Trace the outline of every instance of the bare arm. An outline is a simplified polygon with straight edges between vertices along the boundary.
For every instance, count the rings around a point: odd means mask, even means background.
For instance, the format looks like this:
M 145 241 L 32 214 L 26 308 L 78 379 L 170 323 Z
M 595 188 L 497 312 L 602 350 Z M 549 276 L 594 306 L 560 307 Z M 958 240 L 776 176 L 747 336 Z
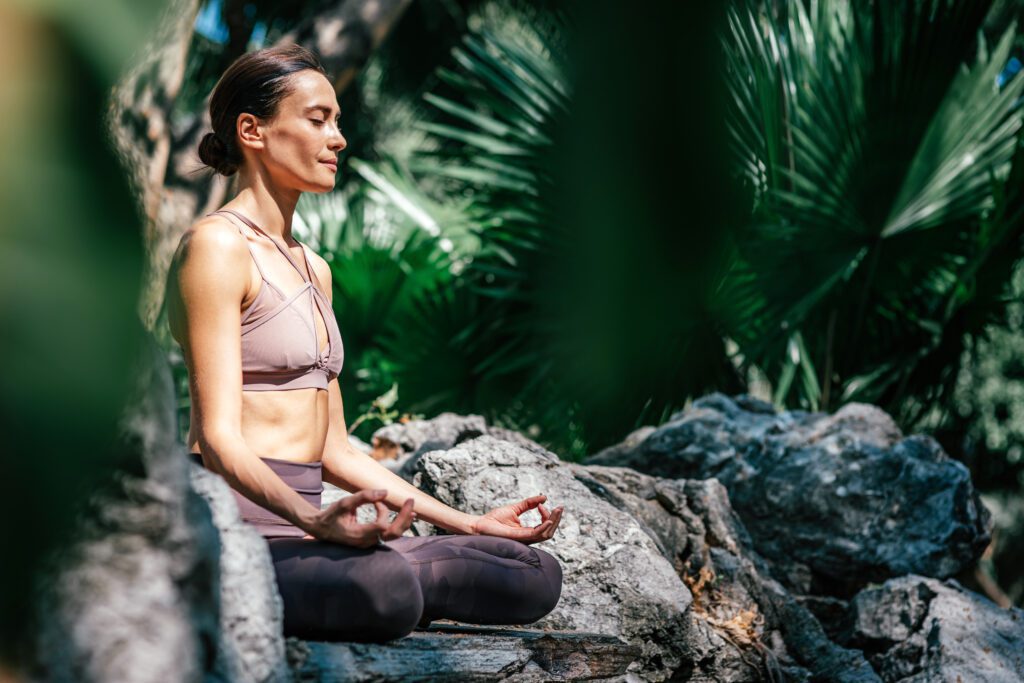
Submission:
M 315 531 L 318 511 L 289 486 L 247 446 L 241 433 L 242 393 L 240 323 L 240 307 L 248 285 L 249 273 L 249 254 L 243 239 L 233 226 L 212 218 L 198 221 L 184 236 L 175 258 L 178 263 L 176 282 L 183 308 L 181 342 L 188 365 L 191 396 L 195 405 L 200 449 L 205 463 L 224 478 L 230 486 L 261 506 L 274 512 L 309 533 Z
M 322 458 L 323 480 L 349 491 L 356 491 L 363 488 L 387 489 L 387 494 L 384 502 L 390 509 L 398 509 L 406 498 L 412 498 L 417 517 L 456 534 L 474 534 L 476 517 L 450 507 L 410 484 L 366 454 L 353 447 L 349 441 L 338 380 L 334 379 L 328 384 L 329 408 L 329 427 Z

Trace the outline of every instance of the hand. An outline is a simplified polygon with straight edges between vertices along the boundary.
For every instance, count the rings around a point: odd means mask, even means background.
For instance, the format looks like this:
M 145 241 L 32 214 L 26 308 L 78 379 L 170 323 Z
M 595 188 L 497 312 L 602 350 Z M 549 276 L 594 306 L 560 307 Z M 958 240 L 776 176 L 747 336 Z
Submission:
M 317 515 L 312 537 L 325 541 L 363 548 L 368 548 L 378 544 L 381 540 L 389 540 L 400 537 L 410 526 L 415 516 L 413 512 L 414 501 L 411 497 L 407 499 L 392 522 L 388 524 L 388 508 L 381 502 L 386 496 L 386 490 L 374 490 L 364 489 L 336 501 Z M 377 511 L 377 520 L 373 523 L 357 523 L 356 509 L 363 504 L 373 504 Z
M 551 539 L 560 522 L 564 507 L 560 506 L 549 512 L 542 504 L 547 498 L 543 495 L 537 495 L 512 504 L 496 508 L 477 518 L 472 525 L 472 533 L 490 535 L 512 539 L 528 544 Z M 518 518 L 523 513 L 537 506 L 543 521 L 535 527 L 523 527 Z

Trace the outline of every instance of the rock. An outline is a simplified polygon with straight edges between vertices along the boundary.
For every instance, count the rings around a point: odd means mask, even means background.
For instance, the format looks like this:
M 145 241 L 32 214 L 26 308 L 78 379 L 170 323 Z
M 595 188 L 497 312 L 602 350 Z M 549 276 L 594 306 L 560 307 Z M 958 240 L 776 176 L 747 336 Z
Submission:
M 340 682 L 420 680 L 430 671 L 429 680 L 441 682 L 484 681 L 518 682 L 580 680 L 622 680 L 627 667 L 639 653 L 639 648 L 614 637 L 588 633 L 526 630 L 505 628 L 433 625 L 429 630 L 415 632 L 404 638 L 383 644 L 330 643 L 288 640 L 289 658 L 297 679 Z
M 1004 609 L 982 596 L 965 589 L 953 578 L 943 581 L 921 576 L 909 575 L 888 580 L 880 586 L 863 589 L 852 601 L 843 640 L 851 646 L 862 648 L 884 681 L 984 681 L 988 683 L 1016 683 L 1024 679 L 1024 610 L 1017 608 Z
M 207 505 L 188 485 L 186 457 L 177 443 L 173 388 L 169 369 L 159 348 L 152 341 L 137 371 L 136 393 L 122 417 L 122 440 L 127 453 L 137 453 L 145 476 L 123 474 L 111 489 L 95 493 L 88 509 L 74 521 L 77 541 L 52 558 L 36 602 L 38 611 L 37 658 L 30 675 L 36 681 L 130 681 L 142 683 L 219 678 L 226 672 L 218 663 L 218 621 L 215 592 L 219 548 Z
M 627 466 L 662 478 L 717 479 L 727 488 L 733 506 L 752 537 L 756 550 L 772 563 L 773 574 L 796 594 L 827 595 L 847 599 L 867 583 L 910 573 L 946 578 L 973 564 L 990 541 L 992 519 L 971 484 L 968 468 L 945 455 L 938 443 L 926 436 L 903 437 L 890 418 L 876 407 L 850 403 L 832 415 L 794 411 L 777 413 L 771 405 L 746 396 L 731 399 L 719 393 L 696 400 L 690 409 L 679 412 L 636 444 L 608 449 L 584 461 L 588 464 Z
M 691 595 L 655 542 L 633 516 L 594 496 L 574 475 L 570 468 L 544 455 L 492 436 L 484 435 L 445 451 L 425 452 L 415 465 L 416 484 L 443 502 L 471 514 L 483 514 L 494 507 L 544 492 L 552 506 L 565 505 L 557 540 L 535 545 L 558 559 L 564 571 L 561 600 L 555 610 L 533 625 L 538 628 L 591 632 L 620 637 L 642 650 L 629 672 L 653 680 L 663 680 L 684 664 L 685 642 Z M 523 523 L 533 525 L 541 521 L 535 509 L 522 516 Z
M 730 506 L 726 489 L 716 480 L 667 480 L 644 475 L 627 468 L 570 465 L 576 477 L 600 498 L 633 514 L 655 538 L 665 557 L 671 562 L 692 592 L 691 627 L 685 641 L 688 665 L 674 674 L 682 680 L 794 680 L 879 681 L 861 653 L 832 644 L 818 621 L 771 576 L 768 564 L 753 551 L 751 539 Z M 749 679 L 752 663 L 756 677 Z
M 770 576 L 767 564 L 752 551 L 750 539 L 729 506 L 726 490 L 716 482 L 660 480 L 625 468 L 588 467 L 553 462 L 542 456 L 491 436 L 481 436 L 447 451 L 425 452 L 413 470 L 416 483 L 447 504 L 479 515 L 497 505 L 544 492 L 553 505 L 565 505 L 566 512 L 555 540 L 537 545 L 560 559 L 564 569 L 562 598 L 556 610 L 536 624 L 546 628 L 587 630 L 622 637 L 643 649 L 630 674 L 647 679 L 738 681 L 766 680 L 772 672 L 789 680 L 873 681 L 879 680 L 860 653 L 831 644 L 819 623 Z M 673 590 L 686 596 L 674 611 L 662 604 L 664 590 Z M 692 593 L 672 580 L 682 577 Z M 675 576 L 669 576 L 662 562 L 666 562 Z M 786 648 L 792 640 L 796 651 Z
M 478 415 L 463 416 L 448 411 L 428 420 L 413 420 L 403 423 L 395 423 L 378 429 L 372 436 L 373 456 L 394 471 L 406 472 L 415 466 L 415 462 L 422 454 L 432 450 L 447 450 L 463 442 L 485 434 L 511 442 L 554 461 L 558 461 L 559 457 L 516 431 L 488 425 L 483 417 Z
M 212 511 L 212 520 L 220 539 L 218 584 L 212 587 L 214 596 L 219 595 L 220 629 L 220 658 L 228 680 L 262 682 L 285 680 L 289 674 L 285 658 L 285 640 L 283 634 L 283 604 L 277 589 L 274 568 L 265 539 L 250 525 L 241 520 L 235 499 L 223 478 L 190 461 L 189 465 L 192 486 L 206 501 Z

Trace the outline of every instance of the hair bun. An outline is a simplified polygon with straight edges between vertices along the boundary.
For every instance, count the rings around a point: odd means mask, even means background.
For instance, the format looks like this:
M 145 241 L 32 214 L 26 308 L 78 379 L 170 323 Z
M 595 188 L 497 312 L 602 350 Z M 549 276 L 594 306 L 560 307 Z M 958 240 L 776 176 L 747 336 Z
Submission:
M 209 132 L 203 136 L 200 142 L 198 152 L 200 160 L 206 165 L 212 168 L 218 173 L 229 176 L 237 171 L 238 165 L 232 159 L 229 151 L 222 138 L 215 133 Z

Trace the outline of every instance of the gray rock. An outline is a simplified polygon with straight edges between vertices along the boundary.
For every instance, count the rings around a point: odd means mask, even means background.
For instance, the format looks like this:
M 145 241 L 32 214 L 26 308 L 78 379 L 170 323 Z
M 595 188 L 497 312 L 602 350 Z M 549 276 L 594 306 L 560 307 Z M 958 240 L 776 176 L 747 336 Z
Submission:
M 189 463 L 192 487 L 205 499 L 212 512 L 212 520 L 220 538 L 219 581 L 212 594 L 219 595 L 220 619 L 220 655 L 226 678 L 232 681 L 267 682 L 285 680 L 289 675 L 285 657 L 285 640 L 283 634 L 283 604 L 277 589 L 274 569 L 265 539 L 250 525 L 241 520 L 235 499 L 223 478 L 194 463 Z
M 594 496 L 563 463 L 486 434 L 446 451 L 427 452 L 417 461 L 414 478 L 417 485 L 447 504 L 471 514 L 482 514 L 497 506 L 544 492 L 551 506 L 565 505 L 565 511 L 556 539 L 535 545 L 557 558 L 563 568 L 563 591 L 556 609 L 532 626 L 540 628 L 592 632 L 621 637 L 642 650 L 629 672 L 653 680 L 663 680 L 684 664 L 685 643 L 691 594 L 645 529 L 629 514 Z M 541 521 L 535 509 L 521 517 L 524 524 L 535 525 Z
M 417 460 L 425 453 L 434 450 L 447 450 L 461 443 L 485 434 L 514 443 L 530 451 L 556 462 L 559 460 L 558 456 L 526 437 L 512 430 L 488 425 L 484 417 L 477 415 L 464 416 L 454 413 L 446 412 L 425 420 L 414 420 L 404 423 L 395 423 L 378 429 L 372 437 L 373 448 L 384 453 L 394 453 L 396 458 L 381 460 L 382 464 L 409 478 Z
M 869 405 L 851 403 L 832 415 L 794 411 L 777 413 L 771 405 L 744 395 L 733 399 L 714 393 L 694 402 L 691 408 L 677 413 L 635 445 L 610 448 L 586 460 L 587 464 L 618 465 L 665 478 L 717 479 L 727 488 L 733 506 L 752 537 L 757 551 L 772 563 L 774 575 L 794 592 L 849 597 L 868 582 L 913 573 L 943 578 L 958 573 L 978 558 L 990 540 L 992 520 L 971 484 L 968 468 L 947 456 L 935 440 L 921 435 L 904 438 L 885 412 Z
M 218 546 L 208 507 L 188 486 L 186 457 L 177 444 L 173 389 L 166 361 L 153 342 L 138 369 L 136 393 L 122 417 L 122 437 L 128 450 L 138 454 L 145 476 L 122 475 L 110 490 L 95 493 L 88 510 L 74 521 L 76 541 L 52 559 L 36 601 L 38 611 L 37 654 L 30 676 L 37 681 L 130 681 L 144 683 L 222 678 L 217 662 L 218 620 L 213 591 L 216 584 Z
M 639 655 L 639 648 L 614 637 L 596 634 L 481 627 L 435 626 L 387 644 L 327 643 L 288 639 L 289 660 L 298 680 L 314 680 L 338 682 L 427 680 L 440 682 L 485 681 L 518 682 L 581 680 L 605 681 L 638 679 L 625 677 L 626 668 Z
M 920 576 L 909 575 L 888 580 L 880 586 L 863 589 L 852 601 L 848 623 L 843 638 L 849 645 L 863 649 L 884 680 L 911 683 L 950 681 L 984 681 L 988 683 L 1017 683 L 1024 680 L 1024 610 L 1017 608 L 1004 609 L 982 596 L 965 589 L 954 579 L 942 581 Z
M 877 676 L 859 652 L 834 645 L 815 618 L 772 577 L 767 563 L 752 549 L 751 539 L 730 506 L 727 492 L 717 480 L 667 480 L 644 475 L 627 468 L 570 465 L 576 477 L 600 498 L 634 515 L 657 542 L 664 556 L 671 562 L 692 592 L 691 627 L 685 641 L 687 665 L 674 674 L 680 679 L 718 681 L 755 680 L 785 680 L 878 681 Z

